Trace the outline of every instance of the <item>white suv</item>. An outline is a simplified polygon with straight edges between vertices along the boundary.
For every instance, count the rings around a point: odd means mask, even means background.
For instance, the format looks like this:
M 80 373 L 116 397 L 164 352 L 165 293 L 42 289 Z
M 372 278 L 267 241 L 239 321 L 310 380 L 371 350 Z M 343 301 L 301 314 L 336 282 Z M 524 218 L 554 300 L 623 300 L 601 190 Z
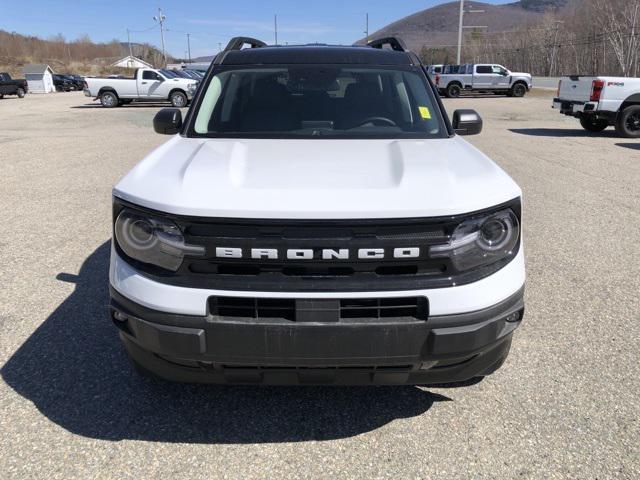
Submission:
M 162 109 L 153 121 L 157 132 L 175 135 L 136 166 L 113 190 L 114 235 L 110 269 L 111 315 L 131 359 L 140 370 L 169 380 L 217 383 L 320 384 L 425 384 L 463 381 L 493 373 L 509 353 L 513 333 L 522 320 L 525 273 L 521 233 L 521 190 L 503 170 L 458 135 L 479 133 L 483 122 L 473 110 L 456 110 L 451 124 L 419 58 L 394 37 L 373 41 L 366 46 L 303 46 L 269 47 L 256 39 L 238 38 L 216 57 L 184 121 L 179 109 Z

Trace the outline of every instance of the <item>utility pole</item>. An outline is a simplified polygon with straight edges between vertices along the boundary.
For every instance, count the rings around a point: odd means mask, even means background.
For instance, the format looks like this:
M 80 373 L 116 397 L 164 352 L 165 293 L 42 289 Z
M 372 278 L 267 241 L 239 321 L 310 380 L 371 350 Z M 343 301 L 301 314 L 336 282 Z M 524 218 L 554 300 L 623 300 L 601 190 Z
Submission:
M 560 24 L 565 23 L 562 21 L 555 21 L 555 32 L 552 51 L 550 68 L 549 72 L 549 76 L 553 76 L 555 63 L 557 54 L 557 39 L 559 32 L 559 28 Z
M 457 51 L 456 64 L 460 65 L 461 61 L 462 40 L 463 32 L 463 28 L 464 6 L 464 0 L 460 0 L 459 13 L 459 21 L 458 42 Z
M 191 63 L 191 59 L 190 44 L 190 33 L 188 33 L 186 34 L 187 38 L 188 54 L 188 62 Z
M 166 66 L 167 62 L 166 54 L 165 50 L 164 31 L 164 22 L 166 18 L 162 12 L 161 8 L 158 8 L 158 15 L 153 17 L 153 19 L 159 23 L 161 32 L 162 53 L 163 57 L 163 62 L 164 62 L 163 66 Z
M 130 56 L 134 56 L 132 54 L 132 49 L 130 37 L 130 31 L 127 27 L 127 36 L 128 40 L 129 54 Z
M 275 45 L 278 45 L 278 27 L 277 18 L 277 14 L 274 14 L 274 27 L 275 41 Z
M 369 15 L 367 11 L 366 16 L 365 25 L 365 29 L 366 43 L 368 43 L 369 39 Z
M 484 10 L 469 10 L 465 12 L 464 7 L 464 0 L 460 0 L 459 17 L 459 25 L 458 38 L 457 53 L 456 62 L 459 66 L 461 63 L 461 58 L 463 38 L 463 29 L 472 29 L 489 28 L 485 26 L 464 26 L 464 13 L 484 13 Z

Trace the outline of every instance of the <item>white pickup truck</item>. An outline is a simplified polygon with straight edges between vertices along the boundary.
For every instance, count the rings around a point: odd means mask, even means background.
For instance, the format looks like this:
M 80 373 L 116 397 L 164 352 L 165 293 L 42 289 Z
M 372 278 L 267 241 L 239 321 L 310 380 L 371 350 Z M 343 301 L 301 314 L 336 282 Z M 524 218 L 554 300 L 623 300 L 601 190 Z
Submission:
M 196 91 L 198 82 L 189 78 L 169 77 L 158 70 L 145 68 L 136 70 L 132 78 L 95 78 L 89 77 L 85 78 L 84 95 L 101 101 L 102 106 L 109 108 L 115 107 L 135 101 L 169 101 L 175 107 L 186 107 Z
M 512 72 L 500 65 L 494 64 L 467 64 L 458 66 L 454 69 L 446 67 L 443 74 L 436 75 L 435 82 L 439 91 L 450 98 L 459 97 L 462 92 L 474 92 L 479 93 L 483 92 L 504 93 L 513 97 L 523 97 L 533 86 L 531 74 L 527 73 Z M 457 73 L 445 73 L 452 70 L 457 70 Z
M 553 101 L 553 108 L 559 110 L 562 114 L 578 118 L 583 128 L 591 132 L 600 132 L 611 126 L 615 126 L 618 135 L 629 138 L 640 138 L 640 78 L 616 77 L 586 77 L 573 76 L 560 79 L 557 96 Z

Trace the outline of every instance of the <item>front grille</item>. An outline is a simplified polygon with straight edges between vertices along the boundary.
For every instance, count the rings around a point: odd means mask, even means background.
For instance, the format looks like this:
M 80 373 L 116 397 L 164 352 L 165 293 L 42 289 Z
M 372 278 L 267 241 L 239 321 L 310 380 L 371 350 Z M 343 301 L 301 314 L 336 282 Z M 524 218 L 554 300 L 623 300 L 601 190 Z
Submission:
M 397 319 L 405 319 L 426 320 L 428 316 L 428 300 L 424 297 L 370 298 L 334 299 L 263 298 L 217 296 L 209 298 L 209 312 L 214 317 L 236 318 L 243 319 L 277 319 L 298 322 L 335 322 L 343 320 L 366 319 L 370 320 Z
M 182 225 L 187 243 L 206 246 L 207 254 L 205 258 L 187 258 L 176 276 L 217 289 L 268 291 L 314 291 L 339 290 L 343 291 L 396 289 L 400 283 L 448 277 L 452 273 L 449 259 L 429 259 L 428 246 L 446 242 L 455 225 L 443 220 L 430 222 L 414 219 L 408 220 L 299 221 L 251 221 L 217 220 L 209 222 L 194 221 Z M 252 248 L 273 249 L 278 252 L 278 259 L 256 259 L 248 258 Z M 395 248 L 420 247 L 420 255 L 414 258 L 398 259 L 391 255 Z M 314 253 L 310 260 L 286 259 L 287 249 L 311 249 Z M 384 259 L 358 259 L 358 251 L 365 248 L 384 249 Z M 241 248 L 244 258 L 218 258 L 215 254 L 217 248 Z M 340 250 L 349 249 L 349 259 L 322 259 L 322 249 Z M 399 280 L 395 285 L 388 281 Z
M 271 292 L 285 291 L 294 292 L 405 291 L 447 287 L 470 283 L 491 274 L 504 266 L 511 258 L 481 268 L 459 273 L 448 258 L 429 258 L 429 246 L 446 243 L 459 223 L 471 215 L 428 218 L 347 220 L 270 220 L 189 217 L 155 212 L 117 200 L 114 204 L 114 219 L 122 208 L 127 207 L 166 217 L 178 225 L 188 244 L 205 246 L 205 257 L 186 257 L 177 272 L 170 272 L 154 266 L 127 259 L 137 269 L 156 281 L 184 287 L 232 291 Z M 266 249 L 277 252 L 276 258 L 251 258 L 251 249 Z M 238 249 L 243 253 L 241 258 L 216 256 L 216 248 Z M 378 249 L 384 253 L 384 258 L 359 258 L 360 249 Z M 287 258 L 287 252 L 292 249 L 312 251 L 311 258 Z M 407 249 L 419 247 L 419 254 L 397 258 L 393 254 L 396 249 Z M 515 200 L 494 209 L 512 208 L 520 216 L 519 202 Z M 333 255 L 326 259 L 321 253 L 328 251 L 335 253 L 348 250 L 348 259 Z M 119 255 L 124 255 L 116 244 Z

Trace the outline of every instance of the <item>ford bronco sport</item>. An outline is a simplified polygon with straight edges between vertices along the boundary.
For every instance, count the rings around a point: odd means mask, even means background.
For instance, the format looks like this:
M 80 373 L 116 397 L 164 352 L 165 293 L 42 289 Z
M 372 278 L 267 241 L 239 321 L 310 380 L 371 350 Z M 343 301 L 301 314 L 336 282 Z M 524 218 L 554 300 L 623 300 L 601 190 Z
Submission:
M 224 383 L 305 384 L 427 384 L 463 381 L 491 374 L 503 364 L 523 315 L 524 261 L 521 234 L 521 190 L 507 174 L 459 135 L 480 133 L 482 121 L 473 110 L 457 110 L 450 121 L 418 57 L 397 38 L 376 39 L 365 46 L 269 46 L 252 38 L 236 38 L 215 58 L 184 120 L 179 109 L 161 109 L 154 119 L 155 131 L 174 136 L 140 162 L 113 190 L 113 237 L 110 268 L 110 315 L 137 370 L 174 381 Z

